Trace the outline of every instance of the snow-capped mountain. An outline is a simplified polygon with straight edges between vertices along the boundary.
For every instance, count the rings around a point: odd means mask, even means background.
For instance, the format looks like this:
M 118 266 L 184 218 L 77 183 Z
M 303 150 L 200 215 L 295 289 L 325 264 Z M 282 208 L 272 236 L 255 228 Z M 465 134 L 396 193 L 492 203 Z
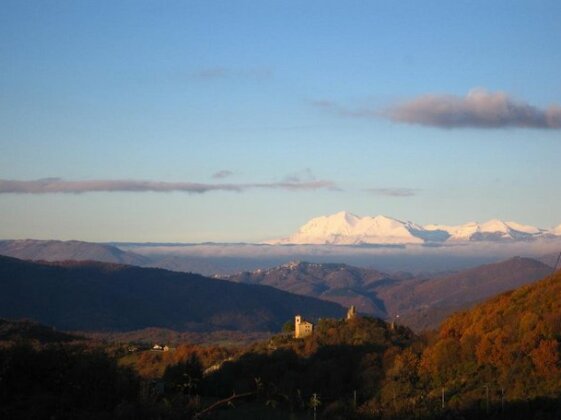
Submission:
M 505 239 L 509 240 L 528 239 L 543 234 L 545 230 L 531 226 L 521 224 L 514 222 L 505 222 L 497 219 L 493 219 L 484 223 L 472 222 L 456 226 L 436 225 L 427 225 L 423 227 L 430 231 L 442 231 L 446 232 L 450 235 L 448 239 L 453 241 L 494 240 L 498 240 Z
M 270 244 L 321 244 L 344 245 L 377 244 L 422 244 L 426 243 L 464 241 L 526 240 L 544 236 L 561 236 L 561 225 L 549 231 L 539 228 L 514 222 L 505 222 L 497 219 L 493 219 L 483 223 L 473 222 L 455 226 L 441 225 L 434 224 L 422 226 L 409 221 L 403 221 L 385 216 L 369 216 L 361 217 L 345 211 L 331 215 L 313 218 L 289 237 L 266 242 Z
M 384 216 L 367 217 L 360 217 L 346 211 L 342 211 L 333 215 L 314 218 L 304 225 L 295 233 L 287 238 L 268 242 L 278 244 L 328 244 L 345 245 L 368 244 L 400 244 L 404 243 L 419 244 L 425 242 L 420 237 L 416 236 L 411 232 L 424 229 L 410 222 L 405 222 Z

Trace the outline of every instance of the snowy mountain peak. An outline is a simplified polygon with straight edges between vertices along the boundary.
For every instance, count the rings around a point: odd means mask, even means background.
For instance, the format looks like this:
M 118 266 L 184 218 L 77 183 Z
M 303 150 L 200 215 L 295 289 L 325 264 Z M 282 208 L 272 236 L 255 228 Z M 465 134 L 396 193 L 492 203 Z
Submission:
M 337 223 L 349 225 L 354 225 L 359 219 L 359 217 L 347 211 L 342 211 L 330 216 L 326 216 L 327 219 L 334 223 Z
M 505 222 L 499 219 L 492 219 L 483 223 L 471 222 L 461 225 L 454 226 L 438 225 L 426 225 L 424 228 L 431 231 L 442 231 L 447 232 L 450 236 L 447 240 L 458 241 L 488 240 L 515 239 L 527 239 L 541 234 L 546 232 L 542 229 L 531 226 L 521 224 L 514 222 Z
M 512 221 L 506 222 L 506 224 L 513 229 L 520 232 L 531 234 L 539 234 L 545 232 L 545 230 L 533 226 L 520 224 L 516 222 Z
M 295 233 L 287 238 L 268 242 L 274 244 L 332 244 L 345 245 L 368 244 L 423 243 L 422 239 L 413 234 L 412 230 L 422 228 L 410 222 L 405 222 L 386 216 L 360 217 L 348 212 L 344 211 L 332 215 L 313 218 Z
M 322 244 L 345 245 L 376 244 L 417 244 L 454 241 L 486 241 L 509 240 L 523 240 L 535 238 L 544 235 L 556 235 L 561 236 L 561 225 L 549 231 L 535 227 L 514 222 L 508 222 L 498 219 L 492 219 L 482 223 L 476 222 L 470 222 L 460 225 L 452 226 L 435 224 L 422 226 L 409 221 L 404 221 L 382 215 L 361 217 L 347 211 L 342 211 L 331 215 L 317 217 L 312 219 L 302 226 L 293 234 L 286 238 L 268 241 L 269 244 Z

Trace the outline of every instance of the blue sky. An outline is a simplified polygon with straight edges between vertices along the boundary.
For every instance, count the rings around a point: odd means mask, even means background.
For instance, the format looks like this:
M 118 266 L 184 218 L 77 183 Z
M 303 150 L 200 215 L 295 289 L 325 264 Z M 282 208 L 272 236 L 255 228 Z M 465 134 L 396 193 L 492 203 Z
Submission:
M 0 16 L 0 181 L 0 238 L 52 238 L 103 241 L 256 241 L 288 234 L 312 217 L 346 209 L 359 215 L 383 214 L 420 223 L 456 224 L 495 217 L 548 227 L 561 223 L 560 179 L 561 133 L 558 122 L 561 99 L 561 4 L 556 1 L 383 1 L 202 1 L 3 1 Z M 182 190 L 146 191 L 134 182 L 184 183 Z M 45 191 L 37 179 L 60 178 L 54 192 Z M 87 181 L 105 181 L 109 191 L 90 191 Z M 495 107 L 507 104 L 509 115 L 494 120 Z M 202 184 L 206 192 L 192 193 L 192 183 Z M 470 100 L 469 92 L 484 92 L 478 102 Z M 114 181 L 132 182 L 134 187 L 114 187 Z M 67 192 L 69 181 L 81 193 Z M 6 187 L 8 181 L 16 181 L 15 191 Z M 219 171 L 228 171 L 229 176 L 213 177 Z

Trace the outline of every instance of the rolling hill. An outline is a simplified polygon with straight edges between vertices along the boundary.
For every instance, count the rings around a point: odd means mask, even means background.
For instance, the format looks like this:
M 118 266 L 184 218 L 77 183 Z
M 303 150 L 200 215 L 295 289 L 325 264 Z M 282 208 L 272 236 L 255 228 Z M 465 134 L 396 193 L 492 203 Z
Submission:
M 405 274 L 387 274 L 376 270 L 355 267 L 344 264 L 321 264 L 302 262 L 293 262 L 268 269 L 242 273 L 222 278 L 241 283 L 269 285 L 284 290 L 338 303 L 346 306 L 355 305 L 359 312 L 385 318 L 392 318 L 398 314 L 403 323 L 418 331 L 429 328 L 435 328 L 446 316 L 497 294 L 540 279 L 551 272 L 551 267 L 534 259 L 516 257 L 500 262 L 481 266 L 445 275 L 418 278 Z
M 417 279 L 407 282 L 401 282 L 390 286 L 377 289 L 378 296 L 385 304 L 389 312 L 394 315 L 400 314 L 401 322 L 418 331 L 437 327 L 444 318 L 456 311 L 468 308 L 473 305 L 495 295 L 536 281 L 551 273 L 551 267 L 539 261 L 529 258 L 514 257 L 510 259 L 465 270 L 449 275 L 425 279 Z
M 389 275 L 375 270 L 355 267 L 344 264 L 323 264 L 304 262 L 292 262 L 264 270 L 258 270 L 251 272 L 244 272 L 231 276 L 226 276 L 222 278 L 241 283 L 266 285 L 290 292 L 315 297 L 321 299 L 338 303 L 344 306 L 355 305 L 360 312 L 383 317 L 387 316 L 384 304 L 369 288 L 378 282 L 388 279 Z
M 112 245 L 78 241 L 40 240 L 28 240 L 4 240 L 0 241 L 0 255 L 26 260 L 43 261 L 64 261 L 68 260 L 83 261 L 97 261 L 111 263 L 125 264 L 142 266 L 149 263 L 149 258 L 130 252 L 124 251 Z
M 558 395 L 561 390 L 561 348 L 559 342 L 561 335 L 561 273 L 557 272 L 540 281 L 497 296 L 469 310 L 450 317 L 440 327 L 436 340 L 425 350 L 421 364 L 423 370 L 436 379 L 452 393 L 459 392 L 464 399 L 471 393 L 478 395 L 484 383 L 499 397 L 502 388 L 503 397 L 512 400 Z
M 332 303 L 308 297 L 291 294 L 271 287 L 240 284 L 204 277 L 199 275 L 173 272 L 165 270 L 94 262 L 36 263 L 0 256 L 0 317 L 16 319 L 27 318 L 64 330 L 128 331 L 151 327 L 169 328 L 180 331 L 242 330 L 247 331 L 276 331 L 297 313 L 312 319 L 323 317 L 341 317 L 344 313 L 344 308 Z

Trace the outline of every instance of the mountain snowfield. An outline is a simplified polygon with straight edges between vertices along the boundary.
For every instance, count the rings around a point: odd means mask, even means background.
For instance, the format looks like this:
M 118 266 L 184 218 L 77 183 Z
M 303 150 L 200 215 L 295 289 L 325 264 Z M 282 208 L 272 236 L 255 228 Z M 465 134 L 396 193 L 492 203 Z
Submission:
M 422 226 L 409 221 L 403 221 L 382 215 L 361 217 L 346 211 L 342 211 L 332 215 L 313 218 L 293 234 L 286 238 L 267 241 L 268 244 L 308 244 L 312 245 L 327 244 L 335 245 L 388 244 L 418 244 L 463 241 L 526 240 L 544 237 L 561 236 L 561 225 L 549 230 L 539 228 L 514 222 L 505 222 L 496 218 L 483 223 L 473 222 L 455 226 L 441 225 L 434 224 Z
M 526 239 L 544 234 L 546 230 L 527 225 L 520 224 L 515 222 L 505 222 L 497 219 L 493 219 L 484 223 L 472 222 L 457 226 L 435 225 L 427 225 L 423 227 L 427 230 L 432 231 L 440 230 L 446 232 L 450 235 L 448 240 L 482 240 L 505 239 Z

